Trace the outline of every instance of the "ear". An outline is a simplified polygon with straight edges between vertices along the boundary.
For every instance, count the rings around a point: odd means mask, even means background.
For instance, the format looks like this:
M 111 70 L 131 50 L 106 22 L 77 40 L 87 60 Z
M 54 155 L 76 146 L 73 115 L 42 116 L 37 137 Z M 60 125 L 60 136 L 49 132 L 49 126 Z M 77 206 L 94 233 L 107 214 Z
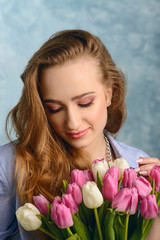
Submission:
M 111 105 L 112 97 L 113 90 L 112 87 L 106 87 L 105 91 L 106 101 L 106 107 L 109 107 Z

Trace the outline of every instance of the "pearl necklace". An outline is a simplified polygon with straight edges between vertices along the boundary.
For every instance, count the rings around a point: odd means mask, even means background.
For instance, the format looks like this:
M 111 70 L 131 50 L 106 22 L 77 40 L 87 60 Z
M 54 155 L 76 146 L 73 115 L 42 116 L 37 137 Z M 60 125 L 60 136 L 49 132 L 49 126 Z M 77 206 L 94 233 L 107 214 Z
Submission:
M 112 162 L 113 161 L 112 158 L 111 150 L 109 142 L 106 136 L 104 136 L 106 143 L 107 149 L 106 150 L 106 154 L 108 162 Z

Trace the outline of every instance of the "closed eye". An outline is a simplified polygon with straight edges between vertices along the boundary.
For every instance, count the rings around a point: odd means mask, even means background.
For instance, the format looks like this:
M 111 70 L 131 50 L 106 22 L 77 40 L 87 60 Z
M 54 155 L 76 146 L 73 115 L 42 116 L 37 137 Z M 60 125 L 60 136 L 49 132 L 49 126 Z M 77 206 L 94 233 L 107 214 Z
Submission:
M 84 108 L 87 107 L 91 106 L 93 104 L 93 100 L 89 102 L 84 104 L 78 104 L 79 106 L 83 108 L 84 106 Z
M 63 107 L 58 105 L 58 104 L 47 103 L 46 106 L 47 109 L 49 113 L 53 114 L 59 112 L 63 109 Z
M 54 110 L 50 108 L 48 108 L 48 111 L 52 114 L 59 112 L 62 110 L 62 107 Z

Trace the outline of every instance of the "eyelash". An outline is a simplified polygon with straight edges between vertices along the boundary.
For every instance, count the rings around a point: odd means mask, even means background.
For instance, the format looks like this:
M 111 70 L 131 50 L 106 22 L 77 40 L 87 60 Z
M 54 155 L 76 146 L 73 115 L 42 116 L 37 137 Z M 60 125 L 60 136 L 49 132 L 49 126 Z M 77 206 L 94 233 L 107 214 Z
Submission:
M 86 104 L 79 104 L 77 105 L 83 108 L 86 108 L 91 106 L 93 104 L 93 100 L 88 103 Z M 48 109 L 51 114 L 53 114 L 57 113 L 62 110 L 62 107 L 59 108 L 55 110 L 53 110 L 49 108 Z
M 59 108 L 55 110 L 53 110 L 49 108 L 48 109 L 51 114 L 59 113 L 57 112 L 61 111 L 62 108 Z
M 86 104 L 79 104 L 79 106 L 83 108 L 88 107 L 89 107 L 93 104 L 93 100 L 88 103 Z

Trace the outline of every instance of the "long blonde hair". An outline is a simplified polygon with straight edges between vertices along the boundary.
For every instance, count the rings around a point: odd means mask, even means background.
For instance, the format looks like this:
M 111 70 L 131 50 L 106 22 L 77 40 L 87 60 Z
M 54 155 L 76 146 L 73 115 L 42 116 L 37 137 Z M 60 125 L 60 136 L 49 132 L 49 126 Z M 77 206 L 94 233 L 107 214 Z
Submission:
M 80 57 L 85 55 L 95 59 L 102 74 L 103 83 L 113 87 L 112 105 L 108 108 L 108 120 L 105 128 L 107 132 L 114 134 L 118 132 L 124 121 L 125 117 L 125 98 L 126 86 L 124 76 L 117 68 L 106 48 L 99 38 L 88 32 L 81 30 L 65 30 L 54 35 L 35 53 L 28 63 L 25 70 L 21 76 L 24 85 L 21 97 L 17 105 L 11 111 L 8 115 L 6 123 L 6 129 L 8 129 L 8 122 L 11 117 L 13 127 L 17 135 L 17 140 L 15 146 L 16 159 L 15 178 L 17 189 L 21 203 L 32 202 L 33 195 L 42 194 L 52 202 L 54 196 L 58 194 L 61 187 L 63 178 L 69 180 L 70 172 L 73 168 L 77 168 L 81 169 L 90 168 L 90 161 L 88 161 L 89 156 L 83 151 L 74 149 L 57 136 L 55 132 L 51 127 L 47 119 L 40 94 L 39 83 L 41 74 L 47 67 L 65 63 L 66 61 Z

